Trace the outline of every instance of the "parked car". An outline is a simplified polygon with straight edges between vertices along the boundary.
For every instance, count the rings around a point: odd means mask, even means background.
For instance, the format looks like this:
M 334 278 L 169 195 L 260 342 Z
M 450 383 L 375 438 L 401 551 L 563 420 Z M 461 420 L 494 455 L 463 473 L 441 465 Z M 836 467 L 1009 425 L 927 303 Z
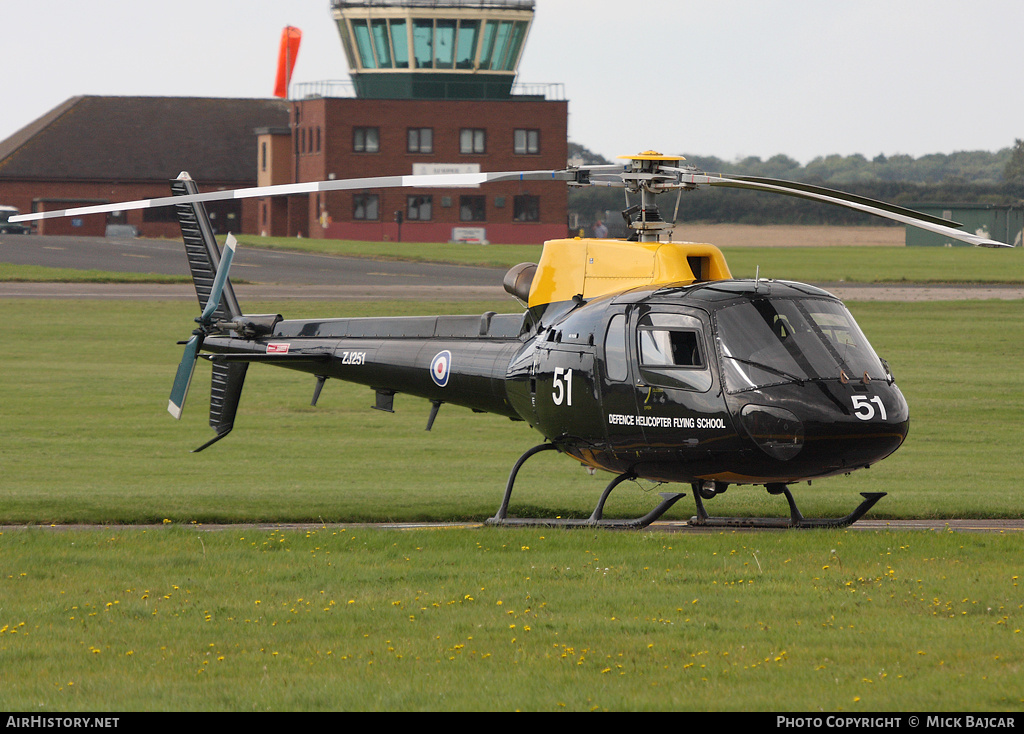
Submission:
M 27 234 L 31 232 L 31 228 L 27 225 L 9 222 L 9 218 L 20 213 L 15 207 L 9 206 L 0 206 L 0 234 Z

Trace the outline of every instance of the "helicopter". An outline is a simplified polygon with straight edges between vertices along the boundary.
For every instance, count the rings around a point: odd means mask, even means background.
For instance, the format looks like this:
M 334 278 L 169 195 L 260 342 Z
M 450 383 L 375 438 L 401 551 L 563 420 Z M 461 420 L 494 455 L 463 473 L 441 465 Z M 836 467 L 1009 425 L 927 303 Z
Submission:
M 798 508 L 789 485 L 867 468 L 898 450 L 909 430 L 909 408 L 887 363 L 877 355 L 843 302 L 816 286 L 779 279 L 733 279 L 721 250 L 711 245 L 670 241 L 675 223 L 661 218 L 655 197 L 674 190 L 678 196 L 703 186 L 743 188 L 805 198 L 859 210 L 985 247 L 1012 246 L 956 229 L 959 223 L 878 201 L 808 184 L 741 175 L 708 173 L 683 163 L 685 158 L 649 151 L 620 158 L 626 162 L 560 170 L 399 176 L 335 180 L 202 193 L 187 172 L 171 181 L 171 197 L 20 215 L 27 220 L 164 206 L 175 206 L 201 312 L 177 370 L 167 409 L 180 419 L 198 357 L 213 364 L 209 422 L 216 435 L 194 451 L 204 450 L 231 433 L 248 367 L 254 363 L 283 367 L 315 376 L 314 407 L 328 378 L 366 385 L 375 392 L 375 409 L 393 413 L 395 394 L 410 394 L 430 401 L 429 431 L 445 402 L 526 422 L 545 439 L 521 455 L 511 469 L 499 508 L 488 525 L 643 528 L 663 516 L 686 493 L 663 492 L 660 503 L 642 518 L 604 518 L 605 503 L 615 487 L 631 479 L 690 485 L 696 510 L 689 525 L 804 528 L 849 526 L 870 510 L 886 493 L 866 492 L 855 510 L 840 518 L 805 518 Z M 278 314 L 244 314 L 227 275 L 238 243 L 232 234 L 220 250 L 203 204 L 212 200 L 405 186 L 464 186 L 516 180 L 562 180 L 570 186 L 615 186 L 640 199 L 622 213 L 632 234 L 625 239 L 568 238 L 546 242 L 538 262 L 518 264 L 504 276 L 504 289 L 525 307 L 519 313 L 448 316 L 332 318 L 289 320 Z M 517 473 L 531 457 L 551 449 L 612 475 L 589 518 L 525 518 L 508 516 Z M 711 517 L 703 504 L 735 485 L 763 486 L 788 502 L 788 518 Z

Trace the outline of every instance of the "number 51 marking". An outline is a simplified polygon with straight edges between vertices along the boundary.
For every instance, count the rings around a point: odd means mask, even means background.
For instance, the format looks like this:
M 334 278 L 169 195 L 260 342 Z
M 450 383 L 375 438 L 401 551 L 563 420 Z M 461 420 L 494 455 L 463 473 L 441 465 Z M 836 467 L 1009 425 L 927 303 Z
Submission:
M 868 397 L 859 395 L 853 395 L 852 399 L 854 410 L 854 414 L 858 419 L 866 421 L 874 419 L 875 413 L 875 409 L 872 403 L 877 404 L 878 411 L 882 420 L 887 420 L 887 415 L 882 401 L 879 396 Z
M 572 406 L 572 369 L 556 367 L 554 371 L 552 398 L 555 405 L 561 405 L 564 399 L 566 406 Z

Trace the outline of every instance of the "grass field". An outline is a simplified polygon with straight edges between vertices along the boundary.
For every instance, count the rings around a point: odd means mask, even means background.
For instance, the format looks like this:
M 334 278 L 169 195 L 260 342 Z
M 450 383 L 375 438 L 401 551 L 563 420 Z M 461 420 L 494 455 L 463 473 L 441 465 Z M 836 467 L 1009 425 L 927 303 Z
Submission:
M 0 707 L 8 712 L 107 711 L 521 710 L 922 712 L 1020 710 L 1024 614 L 1019 576 L 1024 536 L 844 531 L 725 533 L 711 535 L 482 529 L 403 532 L 325 526 L 307 531 L 238 529 L 211 533 L 180 527 L 153 530 L 5 531 L 0 537 Z
M 394 416 L 373 411 L 370 390 L 329 382 L 317 408 L 308 407 L 314 380 L 285 370 L 251 369 L 234 434 L 200 455 L 188 453 L 211 435 L 206 422 L 208 371 L 200 364 L 184 420 L 176 424 L 163 408 L 194 310 L 193 304 L 3 300 L 4 344 L 0 365 L 0 524 L 42 526 L 2 529 L 0 541 L 0 707 L 9 711 L 274 710 L 514 710 L 1017 711 L 1024 701 L 1020 684 L 1024 655 L 1024 534 L 840 531 L 726 532 L 697 535 L 508 529 L 382 530 L 354 525 L 361 520 L 480 520 L 495 513 L 511 462 L 541 437 L 522 424 L 444 406 L 431 433 L 424 432 L 429 404 L 399 395 Z M 806 515 L 845 515 L 862 491 L 888 491 L 871 517 L 1021 517 L 1020 415 L 1024 409 L 1024 376 L 1019 365 L 1024 302 L 850 303 L 877 351 L 890 362 L 911 407 L 911 434 L 899 453 L 869 470 L 793 488 Z M 566 458 L 547 453 L 526 466 L 513 501 L 512 515 L 587 515 L 608 477 L 592 477 Z M 509 303 L 245 304 L 247 310 L 301 316 L 503 311 Z M 785 514 L 782 502 L 759 489 L 735 488 L 708 506 L 715 514 Z M 656 487 L 625 484 L 611 496 L 607 516 L 636 516 L 653 506 Z M 202 529 L 205 522 L 317 522 L 316 529 Z M 137 528 L 51 529 L 49 523 L 152 524 Z M 693 510 L 686 497 L 669 515 L 686 518 Z
M 482 519 L 494 513 L 511 463 L 541 438 L 528 425 L 445 405 L 431 433 L 424 432 L 429 406 L 425 401 L 398 395 L 395 415 L 373 411 L 371 390 L 330 380 L 316 408 L 309 407 L 315 380 L 302 374 L 256 366 L 250 371 L 234 433 L 203 454 L 188 453 L 207 439 L 208 366 L 199 364 L 184 419 L 179 424 L 165 414 L 166 397 L 195 308 L 190 303 L 127 303 L 4 300 L 6 350 L 0 357 L 4 419 L 0 430 L 3 483 L 0 523 L 129 522 L 345 521 Z M 1024 473 L 1017 419 L 1024 409 L 1024 373 L 1014 368 L 1024 318 L 1024 303 L 1011 302 L 854 303 L 854 312 L 880 354 L 888 360 L 911 406 L 911 435 L 897 454 L 867 471 L 797 487 L 802 507 L 807 515 L 845 514 L 862 491 L 890 491 L 871 515 L 891 517 L 956 517 L 1021 516 L 1018 478 Z M 571 460 L 551 454 L 531 460 L 517 488 L 513 512 L 587 516 L 607 477 L 589 475 Z M 388 304 L 245 304 L 256 312 L 281 311 L 293 317 L 336 314 L 479 312 L 507 308 L 508 303 L 394 303 Z M 736 489 L 712 503 L 714 513 L 781 514 L 783 502 L 760 491 Z M 654 487 L 627 485 L 612 495 L 609 516 L 636 516 L 651 506 Z M 672 515 L 688 518 L 693 508 L 686 500 Z
M 938 248 L 908 248 L 891 244 L 891 228 L 807 227 L 749 228 L 757 232 L 770 231 L 761 244 L 748 228 L 725 225 L 701 227 L 695 234 L 723 249 L 734 277 L 753 277 L 759 269 L 761 277 L 813 282 L 1015 283 L 1024 283 L 1024 264 L 1020 249 L 987 250 L 968 247 Z M 270 238 L 242 236 L 240 246 L 288 249 L 347 256 L 460 264 L 507 268 L 524 261 L 536 262 L 541 252 L 540 246 L 407 243 Z M 818 240 L 828 244 L 815 245 Z
M 43 266 L 0 263 L 0 282 L 40 282 L 61 283 L 66 282 L 89 283 L 109 283 L 113 282 L 132 283 L 179 283 L 192 282 L 189 276 L 146 273 L 115 272 L 90 269 L 58 268 Z

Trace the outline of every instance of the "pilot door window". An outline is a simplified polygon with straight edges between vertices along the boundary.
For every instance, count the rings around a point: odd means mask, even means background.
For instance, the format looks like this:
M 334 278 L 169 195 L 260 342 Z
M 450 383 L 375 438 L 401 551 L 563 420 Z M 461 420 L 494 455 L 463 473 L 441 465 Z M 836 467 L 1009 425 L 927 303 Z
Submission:
M 639 320 L 637 332 L 637 341 L 641 380 L 652 385 L 704 392 L 710 389 L 712 382 L 699 320 L 693 317 L 677 314 L 648 314 Z
M 628 374 L 628 366 L 626 350 L 626 320 L 624 315 L 618 313 L 610 320 L 604 344 L 605 360 L 605 370 L 609 381 L 621 382 L 626 381 Z

